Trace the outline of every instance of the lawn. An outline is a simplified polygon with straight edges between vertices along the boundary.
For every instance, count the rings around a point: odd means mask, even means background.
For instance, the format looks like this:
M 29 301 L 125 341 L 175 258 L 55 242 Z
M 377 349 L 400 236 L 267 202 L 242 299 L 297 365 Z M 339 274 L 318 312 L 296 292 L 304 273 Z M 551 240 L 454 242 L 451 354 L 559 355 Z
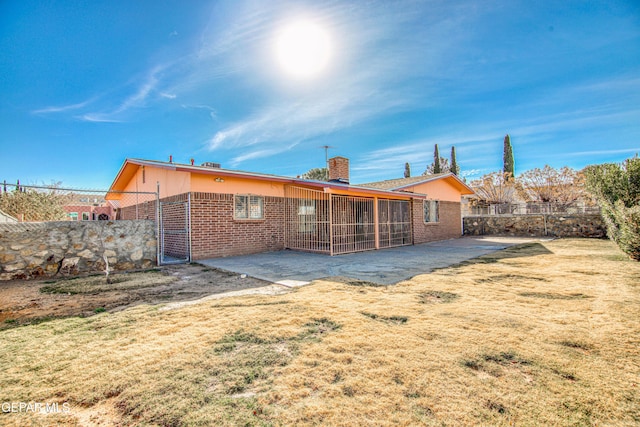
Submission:
M 0 331 L 0 424 L 5 425 L 402 425 L 517 425 L 640 425 L 640 265 L 626 257 L 607 240 L 567 239 L 521 245 L 390 286 L 375 286 L 366 282 L 321 280 L 281 295 L 256 295 L 210 300 L 188 305 L 142 305 L 119 312 L 54 320 Z M 9 412 L 7 403 L 58 403 L 61 413 Z

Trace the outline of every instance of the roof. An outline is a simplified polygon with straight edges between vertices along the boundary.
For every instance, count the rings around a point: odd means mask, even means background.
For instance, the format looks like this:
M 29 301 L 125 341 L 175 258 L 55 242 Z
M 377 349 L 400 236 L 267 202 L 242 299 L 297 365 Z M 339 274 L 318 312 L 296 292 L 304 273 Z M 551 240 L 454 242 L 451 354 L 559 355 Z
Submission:
M 361 184 L 359 186 L 377 189 L 396 191 L 401 191 L 407 188 L 434 181 L 441 180 L 445 180 L 460 191 L 461 195 L 465 195 L 474 194 L 474 191 L 456 175 L 452 173 L 445 173 L 441 174 L 425 175 L 411 177 L 387 180 Z
M 406 178 L 400 178 L 374 182 L 361 184 L 359 185 L 372 188 L 387 189 L 393 189 L 398 188 L 405 187 L 409 185 L 414 185 L 429 181 L 435 178 L 445 175 L 446 174 L 439 174 L 435 175 L 424 175 Z
M 330 182 L 288 177 L 269 174 L 226 169 L 169 162 L 156 161 L 137 159 L 126 159 L 118 174 L 110 187 L 110 191 L 122 191 L 134 175 L 139 167 L 144 166 L 155 167 L 183 172 L 217 175 L 218 176 L 232 176 L 240 178 L 252 179 L 275 182 L 280 182 L 285 184 L 302 185 L 324 189 L 324 191 L 331 192 L 345 193 L 350 191 L 390 197 L 413 198 L 424 198 L 424 195 L 406 193 L 383 188 L 366 187 L 366 186 L 335 182 Z

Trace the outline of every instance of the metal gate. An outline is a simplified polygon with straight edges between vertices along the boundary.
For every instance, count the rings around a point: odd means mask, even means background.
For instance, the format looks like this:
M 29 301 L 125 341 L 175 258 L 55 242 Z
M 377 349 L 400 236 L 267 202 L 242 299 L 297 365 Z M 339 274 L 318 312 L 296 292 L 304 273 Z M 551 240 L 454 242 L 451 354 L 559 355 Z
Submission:
M 412 244 L 412 229 L 410 203 L 407 201 L 379 199 L 378 202 L 379 224 L 379 243 L 381 248 L 410 245 Z
M 160 201 L 159 222 L 160 240 L 159 238 L 160 248 L 159 253 L 160 257 L 159 264 L 163 265 L 167 264 L 182 263 L 190 262 L 191 257 L 190 238 L 190 196 L 187 200 L 175 201 Z
M 374 199 L 354 196 L 331 195 L 332 222 L 331 230 L 332 242 L 331 255 L 333 255 L 376 249 Z

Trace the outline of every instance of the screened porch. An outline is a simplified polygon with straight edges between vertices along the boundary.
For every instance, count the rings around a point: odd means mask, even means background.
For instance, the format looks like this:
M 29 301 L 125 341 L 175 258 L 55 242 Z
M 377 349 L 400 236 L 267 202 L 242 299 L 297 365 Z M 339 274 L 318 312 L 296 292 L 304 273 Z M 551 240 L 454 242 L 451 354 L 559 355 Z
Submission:
M 409 200 L 400 200 L 331 194 L 318 190 L 301 187 L 290 186 L 286 188 L 285 219 L 285 246 L 290 249 L 334 255 L 412 244 L 411 212 Z

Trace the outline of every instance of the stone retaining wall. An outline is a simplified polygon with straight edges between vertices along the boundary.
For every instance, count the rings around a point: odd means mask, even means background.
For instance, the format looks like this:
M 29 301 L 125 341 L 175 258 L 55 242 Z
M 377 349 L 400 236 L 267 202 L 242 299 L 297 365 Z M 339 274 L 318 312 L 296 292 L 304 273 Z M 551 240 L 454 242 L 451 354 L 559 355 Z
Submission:
M 468 216 L 463 219 L 464 235 L 474 236 L 489 235 L 512 236 L 528 236 L 573 237 L 606 238 L 606 227 L 600 215 L 595 214 L 555 215 L 512 215 L 490 216 Z
M 0 224 L 0 280 L 25 279 L 49 277 L 59 275 L 73 275 L 90 272 L 102 272 L 105 268 L 104 256 L 106 256 L 111 270 L 122 270 L 145 269 L 156 265 L 156 222 L 144 220 L 131 221 L 96 221 L 78 222 L 68 221 L 56 222 Z

